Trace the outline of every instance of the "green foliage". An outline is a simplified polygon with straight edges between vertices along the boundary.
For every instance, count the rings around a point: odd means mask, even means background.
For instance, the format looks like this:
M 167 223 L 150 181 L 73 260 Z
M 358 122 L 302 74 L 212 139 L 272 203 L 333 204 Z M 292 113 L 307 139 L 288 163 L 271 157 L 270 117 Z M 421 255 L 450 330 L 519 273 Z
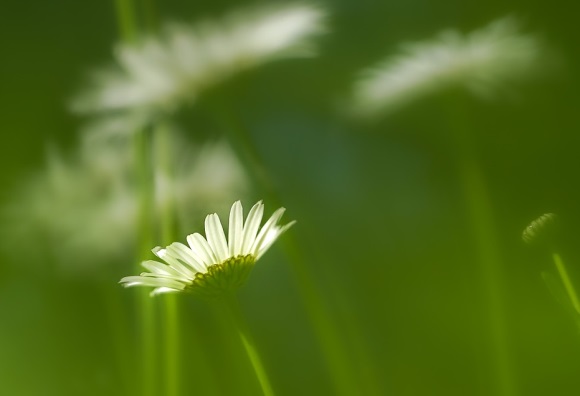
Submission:
M 500 290 L 505 344 L 500 349 L 509 357 L 514 393 L 521 396 L 576 395 L 580 387 L 580 350 L 576 325 L 551 297 L 539 274 L 549 271 L 546 282 L 570 312 L 573 308 L 548 256 L 521 243 L 521 228 L 539 213 L 556 212 L 561 220 L 559 243 L 571 284 L 580 287 L 578 230 L 580 193 L 578 171 L 580 85 L 577 22 L 579 6 L 562 0 L 517 2 L 405 1 L 384 2 L 347 0 L 328 3 L 328 32 L 317 41 L 319 55 L 310 59 L 282 60 L 236 75 L 171 114 L 190 145 L 201 145 L 228 136 L 227 123 L 233 118 L 249 132 L 248 139 L 273 185 L 253 187 L 248 195 L 257 200 L 273 189 L 297 224 L 292 230 L 298 254 L 275 244 L 239 291 L 240 303 L 276 395 L 280 396 L 354 394 L 346 386 L 361 390 L 360 395 L 434 396 L 499 395 L 489 296 Z M 143 330 L 138 319 L 137 290 L 120 288 L 116 281 L 134 271 L 139 260 L 132 245 L 97 271 L 84 265 L 104 252 L 78 253 L 66 261 L 78 264 L 78 271 L 70 272 L 62 265 L 62 247 L 71 244 L 28 222 L 9 209 L 4 211 L 0 285 L 0 395 L 141 395 L 140 352 Z M 47 143 L 74 157 L 86 119 L 71 115 L 65 105 L 84 83 L 87 71 L 112 61 L 111 46 L 119 39 L 113 2 L 8 2 L 0 15 L 2 133 L 0 178 L 4 208 L 10 208 L 23 180 L 47 168 L 45 157 Z M 455 90 L 433 93 L 371 122 L 352 119 L 348 110 L 353 85 L 360 71 L 398 52 L 400 43 L 426 41 L 448 27 L 467 34 L 509 13 L 522 18 L 522 30 L 542 38 L 548 51 L 543 57 L 555 68 L 488 101 Z M 258 395 L 261 389 L 232 325 L 211 305 L 183 293 L 179 298 L 179 387 L 184 395 Z M 232 1 L 204 2 L 156 1 L 158 18 L 183 22 L 219 16 L 240 4 Z M 237 258 L 243 265 L 233 273 L 219 266 L 203 277 L 203 285 L 236 286 L 254 263 Z M 170 333 L 154 320 L 159 360 L 158 386 L 167 379 L 162 347 Z M 495 242 L 492 254 L 480 243 L 473 219 L 478 219 Z M 319 321 L 334 330 L 331 337 L 321 339 L 311 311 L 325 314 Z M 486 212 L 469 206 L 464 189 L 471 183 Z M 184 234 L 202 228 L 202 217 L 174 227 Z M 502 259 L 493 277 L 480 264 L 496 255 Z M 333 349 L 342 360 L 333 367 L 326 356 Z M 338 388 L 334 371 L 350 374 Z M 164 295 L 151 304 L 163 313 Z M 191 202 L 190 217 L 199 212 L 198 202 Z M 187 186 L 203 193 L 203 182 Z M 79 183 L 83 197 L 93 190 Z M 210 210 L 226 215 L 226 207 L 218 207 Z M 103 229 L 119 231 L 114 222 Z M 159 235 L 150 246 L 164 243 Z M 353 371 L 339 371 L 349 362 Z

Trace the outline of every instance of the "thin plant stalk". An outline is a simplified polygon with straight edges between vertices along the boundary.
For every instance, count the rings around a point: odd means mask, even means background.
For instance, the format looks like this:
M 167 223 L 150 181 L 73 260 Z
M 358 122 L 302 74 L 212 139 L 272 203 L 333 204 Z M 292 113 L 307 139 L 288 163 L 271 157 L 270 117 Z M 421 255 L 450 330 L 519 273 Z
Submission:
M 468 163 L 464 161 L 461 165 L 462 169 L 461 174 L 468 204 L 469 217 L 473 226 L 476 240 L 477 251 L 480 258 L 480 266 L 488 311 L 492 346 L 495 364 L 494 364 L 497 380 L 497 394 L 501 396 L 513 396 L 517 395 L 513 378 L 513 371 L 507 345 L 507 332 L 505 320 L 505 309 L 503 299 L 503 288 L 504 280 L 501 271 L 501 260 L 499 250 L 494 235 L 494 228 L 492 218 L 492 212 L 482 174 L 474 162 Z
M 105 287 L 101 285 L 99 286 L 107 315 L 107 320 L 113 340 L 114 352 L 117 365 L 117 371 L 119 374 L 122 388 L 121 393 L 126 395 L 137 394 L 131 380 L 131 369 L 133 366 L 132 354 L 127 350 L 127 346 L 131 344 L 130 340 L 127 320 L 127 316 L 124 311 L 123 302 L 120 297 L 118 288 L 115 284 L 115 290 L 111 290 L 111 287 Z
M 517 392 L 511 360 L 508 350 L 506 316 L 503 295 L 504 279 L 499 245 L 496 239 L 496 228 L 494 224 L 492 207 L 484 176 L 480 166 L 476 159 L 476 152 L 465 117 L 465 109 L 459 101 L 454 101 L 451 111 L 448 112 L 454 139 L 453 143 L 458 156 L 459 175 L 467 207 L 468 217 L 473 230 L 484 290 L 485 301 L 488 308 L 489 328 L 490 332 L 496 382 L 494 393 L 500 396 L 517 396 Z
M 151 147 L 149 134 L 147 130 L 136 131 L 135 138 L 139 193 L 139 213 L 138 217 L 139 243 L 139 258 L 147 257 L 153 244 L 154 224 L 152 215 L 153 211 L 153 191 L 151 163 Z M 143 395 L 152 396 L 157 395 L 157 380 L 158 376 L 157 361 L 157 336 L 156 319 L 158 315 L 156 307 L 148 292 L 144 290 L 138 292 L 139 303 L 139 320 L 141 332 L 140 342 L 142 379 L 143 389 Z M 138 271 L 141 265 L 137 265 Z
M 151 215 L 153 206 L 153 197 L 150 152 L 148 133 L 146 129 L 135 131 L 134 145 L 136 156 L 136 174 L 139 188 L 138 203 L 139 208 L 137 223 L 139 231 L 137 253 L 139 258 L 146 257 L 150 252 L 153 240 L 153 219 Z M 141 363 L 140 368 L 142 389 L 141 394 L 145 396 L 153 396 L 157 394 L 157 371 L 156 364 L 157 358 L 155 348 L 156 344 L 155 309 L 154 303 L 146 291 L 139 291 L 138 296 L 138 318 L 140 331 L 139 336 L 139 349 L 141 353 Z M 134 41 L 138 32 L 137 21 L 134 0 L 115 0 L 115 7 L 121 40 L 126 43 Z
M 135 9 L 134 0 L 115 0 L 115 7 L 116 11 L 117 23 L 119 28 L 119 32 L 121 39 L 125 42 L 130 42 L 134 40 L 136 36 L 137 30 L 137 26 Z
M 160 204 L 160 215 L 159 219 L 161 231 L 161 238 L 164 245 L 170 244 L 175 238 L 175 231 L 176 214 L 174 202 L 172 183 L 173 178 L 171 137 L 169 128 L 160 120 L 155 129 L 155 148 L 156 152 L 155 171 L 156 182 L 159 188 L 157 192 L 162 195 L 159 200 Z M 163 297 L 163 311 L 164 315 L 162 323 L 164 334 L 164 363 L 165 375 L 164 394 L 168 396 L 177 396 L 180 392 L 180 362 L 179 350 L 180 338 L 179 309 L 177 296 L 170 294 Z
M 300 292 L 310 318 L 319 339 L 326 362 L 330 369 L 334 384 L 336 394 L 345 396 L 359 393 L 361 388 L 352 375 L 356 372 L 353 360 L 349 357 L 344 343 L 337 329 L 340 328 L 330 316 L 323 300 L 310 274 L 296 240 L 290 232 L 284 239 L 284 244 L 297 278 Z M 241 161 L 246 167 L 255 184 L 259 186 L 270 201 L 279 207 L 281 203 L 270 176 L 264 165 L 247 132 L 228 111 L 222 113 L 216 118 L 222 122 L 229 139 L 239 155 Z
M 157 337 L 157 330 L 155 325 L 157 314 L 157 310 L 153 300 L 150 297 L 148 291 L 139 292 L 138 300 L 139 308 L 139 322 L 141 329 L 139 340 L 139 344 L 141 349 L 141 373 L 142 395 L 147 396 L 156 396 L 158 384 L 157 377 L 157 352 L 155 348 Z
M 156 0 L 141 0 L 142 4 L 144 23 L 148 31 L 153 32 L 157 30 L 159 23 L 157 16 L 156 7 Z
M 262 390 L 264 396 L 274 396 L 274 393 L 271 384 L 252 337 L 236 297 L 233 293 L 228 295 L 224 296 L 224 301 L 228 311 L 235 326 L 239 336 Z
M 357 372 L 359 380 L 360 393 L 369 396 L 380 396 L 384 394 L 380 387 L 378 371 L 379 367 L 373 362 L 369 350 L 369 345 L 365 337 L 359 321 L 343 316 L 341 322 L 344 331 L 352 345 L 352 349 L 354 352 L 353 358 L 356 363 Z M 333 295 L 336 299 L 338 306 L 345 307 L 349 306 L 351 302 L 344 293 L 341 293 L 340 290 L 334 290 Z
M 164 395 L 171 396 L 176 396 L 180 394 L 180 357 L 179 353 L 180 339 L 179 304 L 178 296 L 173 294 L 167 294 L 164 298 L 164 319 L 163 323 L 164 327 L 164 337 L 165 341 L 164 348 L 165 373 L 166 382 Z
M 576 292 L 568 274 L 565 266 L 560 256 L 556 251 L 552 255 L 554 263 L 564 286 L 571 303 L 573 307 L 577 314 L 580 314 L 580 302 Z

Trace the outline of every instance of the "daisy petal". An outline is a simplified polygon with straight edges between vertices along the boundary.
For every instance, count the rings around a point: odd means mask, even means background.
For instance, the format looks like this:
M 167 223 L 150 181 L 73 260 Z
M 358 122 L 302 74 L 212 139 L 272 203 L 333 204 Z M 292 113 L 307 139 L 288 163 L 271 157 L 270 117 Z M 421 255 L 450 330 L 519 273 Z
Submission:
M 251 209 L 246 220 L 243 231 L 243 239 L 241 251 L 243 255 L 251 254 L 251 249 L 255 241 L 256 234 L 259 228 L 262 219 L 263 213 L 263 205 L 261 201 L 258 201 Z
M 150 296 L 153 296 L 161 294 L 179 292 L 183 290 L 181 289 L 175 289 L 167 287 L 157 287 L 159 288 L 155 288 L 150 294 Z
M 184 284 L 175 280 L 171 279 L 165 279 L 149 277 L 132 276 L 122 278 L 120 282 L 126 287 L 136 286 L 137 285 L 159 287 L 167 287 L 179 289 L 183 289 Z
M 209 244 L 220 262 L 225 261 L 229 257 L 228 250 L 227 242 L 225 236 L 221 223 L 217 214 L 211 214 L 206 217 L 205 226 L 206 232 L 206 236 Z
M 266 236 L 258 251 L 256 251 L 256 260 L 258 260 L 269 248 L 278 238 L 281 235 L 288 229 L 296 223 L 296 221 L 293 221 L 283 226 L 270 230 Z
M 284 213 L 286 208 L 278 208 L 272 215 L 263 226 L 255 239 L 255 241 L 250 250 L 252 254 L 257 255 L 257 252 L 259 252 L 261 247 L 266 239 L 266 237 L 269 233 L 271 228 L 276 226 L 277 223 Z
M 189 245 L 192 250 L 198 257 L 202 259 L 206 267 L 213 264 L 217 263 L 218 261 L 211 247 L 207 241 L 200 233 L 195 233 L 187 236 L 187 240 Z
M 187 247 L 179 242 L 176 242 L 167 247 L 167 249 L 171 255 L 190 265 L 195 272 L 205 272 L 206 268 L 203 264 L 199 263 L 195 256 L 193 254 L 192 250 Z
M 185 265 L 181 263 L 178 259 L 168 252 L 167 249 L 163 249 L 159 247 L 157 247 L 151 251 L 155 254 L 160 258 L 167 262 L 170 266 L 182 275 L 188 278 L 193 279 L 195 274 L 192 270 Z
M 180 274 L 168 265 L 156 261 L 150 260 L 141 263 L 142 266 L 146 269 L 152 273 L 159 274 L 163 274 L 177 276 Z
M 243 209 L 240 201 L 236 201 L 233 205 L 230 212 L 228 235 L 229 254 L 234 257 L 242 253 L 241 252 L 243 237 Z

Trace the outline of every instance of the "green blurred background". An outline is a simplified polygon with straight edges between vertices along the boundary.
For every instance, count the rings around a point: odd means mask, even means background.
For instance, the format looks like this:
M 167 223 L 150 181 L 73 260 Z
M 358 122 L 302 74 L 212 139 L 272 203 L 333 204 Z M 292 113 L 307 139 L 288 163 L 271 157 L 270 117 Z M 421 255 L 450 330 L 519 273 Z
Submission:
M 550 294 L 539 273 L 553 270 L 548 253 L 524 245 L 520 236 L 527 223 L 545 212 L 557 212 L 561 220 L 561 252 L 573 280 L 580 284 L 579 208 L 580 88 L 577 22 L 578 6 L 566 1 L 460 2 L 342 0 L 328 3 L 330 32 L 320 40 L 320 55 L 314 59 L 276 62 L 240 75 L 208 93 L 208 100 L 225 100 L 248 130 L 272 177 L 289 219 L 299 220 L 291 231 L 298 242 L 300 257 L 350 360 L 359 395 L 500 395 L 496 389 L 496 367 L 484 278 L 461 181 L 458 156 L 448 131 L 458 118 L 474 143 L 473 157 L 481 167 L 488 190 L 501 256 L 500 291 L 512 379 L 517 395 L 577 395 L 580 390 L 580 334 L 572 316 Z M 97 276 L 79 278 L 56 271 L 52 256 L 29 263 L 7 247 L 0 262 L 0 395 L 126 395 L 139 386 L 135 289 L 123 290 L 116 282 L 134 271 L 135 262 L 107 262 Z M 69 114 L 66 104 L 92 68 L 110 61 L 111 46 L 118 38 L 112 2 L 45 1 L 6 2 L 0 15 L 0 103 L 3 141 L 0 145 L 2 201 L 9 200 L 22 179 L 44 167 L 48 143 L 68 152 L 75 148 L 82 119 Z M 394 52 L 400 42 L 427 39 L 448 26 L 469 32 L 507 14 L 523 18 L 525 30 L 542 35 L 557 60 L 558 68 L 517 89 L 517 99 L 483 102 L 461 92 L 449 92 L 416 102 L 390 117 L 371 124 L 355 122 L 344 115 L 343 107 L 357 72 Z M 278 395 L 336 395 L 333 376 L 314 326 L 292 265 L 281 241 L 258 263 L 247 285 L 240 292 L 240 300 Z M 206 303 L 181 295 L 182 395 L 258 395 L 259 389 L 235 335 Z M 231 1 L 196 2 L 157 0 L 159 18 L 186 21 L 217 15 L 241 4 Z M 203 102 L 182 111 L 182 121 L 191 129 L 206 134 L 221 133 L 219 123 L 208 119 Z M 103 294 L 121 300 L 121 320 L 111 318 Z M 42 241 L 30 239 L 28 249 L 48 249 Z M 120 346 L 116 337 L 120 331 L 127 336 Z M 265 202 L 269 214 L 276 203 Z M 250 197 L 262 197 L 258 189 Z

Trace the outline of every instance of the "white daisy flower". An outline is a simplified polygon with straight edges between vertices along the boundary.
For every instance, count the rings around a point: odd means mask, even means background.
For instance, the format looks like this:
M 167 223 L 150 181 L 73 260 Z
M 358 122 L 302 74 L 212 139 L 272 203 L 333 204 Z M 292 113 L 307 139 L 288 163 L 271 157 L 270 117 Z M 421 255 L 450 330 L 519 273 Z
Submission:
M 189 247 L 176 241 L 165 248 L 156 247 L 152 252 L 165 262 L 146 261 L 141 264 L 150 272 L 145 272 L 138 276 L 129 276 L 121 279 L 120 283 L 127 287 L 134 286 L 143 286 L 154 287 L 152 295 L 171 292 L 190 292 L 205 296 L 216 296 L 233 291 L 243 285 L 255 263 L 279 237 L 285 231 L 295 223 L 295 220 L 281 227 L 278 223 L 286 208 L 278 208 L 260 229 L 264 206 L 261 201 L 252 206 L 244 224 L 242 203 L 238 201 L 231 206 L 227 240 L 217 213 L 208 215 L 205 220 L 206 238 L 197 232 L 186 237 Z
M 417 99 L 450 87 L 463 86 L 478 97 L 489 98 L 509 81 L 519 80 L 528 77 L 538 69 L 542 56 L 542 50 L 539 40 L 534 36 L 522 34 L 518 30 L 518 23 L 512 18 L 504 18 L 495 21 L 483 28 L 465 35 L 453 30 L 444 31 L 431 41 L 407 44 L 402 47 L 402 54 L 387 59 L 377 66 L 363 72 L 354 89 L 355 111 L 362 115 L 384 114 L 397 109 Z
M 325 14 L 318 8 L 304 4 L 266 6 L 236 12 L 227 16 L 221 21 L 205 21 L 192 26 L 177 24 L 168 24 L 162 27 L 160 36 L 147 37 L 134 44 L 123 43 L 117 46 L 114 53 L 116 65 L 95 75 L 93 88 L 79 96 L 72 106 L 74 110 L 84 113 L 142 109 L 173 110 L 184 100 L 192 100 L 206 87 L 213 85 L 239 71 L 250 68 L 280 57 L 303 56 L 313 54 L 310 38 L 324 30 L 322 21 Z

